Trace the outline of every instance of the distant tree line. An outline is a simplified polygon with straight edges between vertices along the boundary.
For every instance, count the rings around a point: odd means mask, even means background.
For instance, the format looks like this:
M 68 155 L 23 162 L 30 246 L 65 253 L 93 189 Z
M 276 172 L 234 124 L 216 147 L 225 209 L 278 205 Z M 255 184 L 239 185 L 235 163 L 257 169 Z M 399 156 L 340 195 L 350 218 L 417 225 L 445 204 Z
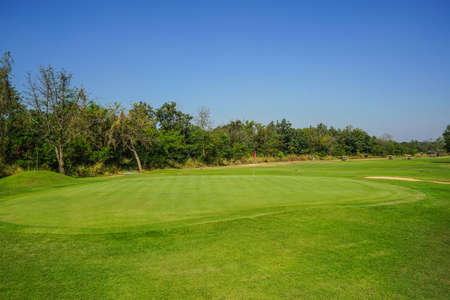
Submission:
M 28 75 L 28 88 L 22 94 L 13 86 L 11 73 L 13 61 L 8 51 L 0 61 L 0 176 L 4 176 L 16 169 L 48 169 L 79 176 L 86 176 L 125 169 L 146 169 L 203 165 L 221 165 L 248 161 L 256 150 L 259 159 L 268 160 L 292 158 L 297 159 L 348 156 L 366 157 L 371 156 L 399 155 L 434 152 L 450 152 L 450 125 L 441 138 L 431 141 L 396 142 L 388 135 L 381 137 L 371 136 L 361 129 L 348 126 L 343 129 L 338 129 L 321 124 L 304 128 L 295 128 L 286 119 L 266 124 L 238 120 L 213 128 L 208 108 L 201 108 L 196 118 L 179 110 L 174 102 L 168 102 L 156 108 L 145 102 L 135 102 L 128 110 L 117 104 L 105 106 L 88 99 L 83 89 L 72 85 L 71 74 L 63 70 L 55 70 L 51 67 L 41 67 L 37 76 Z

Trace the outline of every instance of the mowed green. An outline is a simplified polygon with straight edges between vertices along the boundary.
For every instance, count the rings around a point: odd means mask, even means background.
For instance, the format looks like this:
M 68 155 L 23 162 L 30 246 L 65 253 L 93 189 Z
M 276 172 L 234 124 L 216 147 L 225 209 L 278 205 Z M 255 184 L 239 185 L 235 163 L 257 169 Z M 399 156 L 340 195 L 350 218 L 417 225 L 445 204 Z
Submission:
M 252 216 L 259 213 L 257 209 L 266 208 L 264 212 L 277 212 L 287 207 L 301 205 L 306 206 L 332 204 L 362 204 L 395 201 L 413 201 L 421 198 L 421 194 L 412 190 L 380 183 L 338 178 L 263 175 L 259 176 L 243 175 L 201 175 L 197 176 L 184 176 L 138 177 L 71 186 L 12 196 L 10 201 L 3 201 L 0 205 L 0 220 L 35 228 L 46 231 L 51 230 L 60 232 L 82 230 L 92 232 L 95 228 L 104 231 L 128 231 L 128 227 L 173 221 L 186 220 L 192 221 L 208 217 L 219 220 L 234 213 Z
M 68 178 L 49 172 L 28 172 L 0 180 L 0 298 L 61 298 L 82 298 L 227 299 L 327 299 L 331 298 L 370 299 L 449 298 L 450 266 L 450 185 L 435 183 L 431 180 L 450 181 L 450 159 L 383 160 L 339 162 L 308 162 L 269 167 L 208 169 L 204 170 L 160 170 L 141 175 L 79 179 Z M 419 178 L 425 181 L 415 182 L 365 179 L 365 176 L 399 176 Z

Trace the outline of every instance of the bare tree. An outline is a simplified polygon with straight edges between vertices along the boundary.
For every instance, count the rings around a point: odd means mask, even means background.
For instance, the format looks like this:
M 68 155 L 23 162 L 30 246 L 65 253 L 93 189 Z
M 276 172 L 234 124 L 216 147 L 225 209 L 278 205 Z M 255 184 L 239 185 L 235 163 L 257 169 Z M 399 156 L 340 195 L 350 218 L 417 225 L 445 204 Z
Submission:
M 53 146 L 57 159 L 60 173 L 65 175 L 64 162 L 64 158 L 65 146 L 73 140 L 76 136 L 80 135 L 84 127 L 81 119 L 82 111 L 86 106 L 86 97 L 83 89 L 75 88 L 71 86 L 71 81 L 72 75 L 68 73 L 64 70 L 56 71 L 50 66 L 46 68 L 40 67 L 38 79 L 34 79 L 29 72 L 28 77 L 28 97 L 29 103 L 34 110 L 33 117 L 33 121 L 46 141 Z
M 209 108 L 202 106 L 198 111 L 198 115 L 196 119 L 196 124 L 201 128 L 205 130 L 209 130 L 211 129 L 213 124 L 212 125 L 210 110 Z
M 379 137 L 379 139 L 385 142 L 393 141 L 393 138 L 391 134 L 385 133 L 383 135 Z

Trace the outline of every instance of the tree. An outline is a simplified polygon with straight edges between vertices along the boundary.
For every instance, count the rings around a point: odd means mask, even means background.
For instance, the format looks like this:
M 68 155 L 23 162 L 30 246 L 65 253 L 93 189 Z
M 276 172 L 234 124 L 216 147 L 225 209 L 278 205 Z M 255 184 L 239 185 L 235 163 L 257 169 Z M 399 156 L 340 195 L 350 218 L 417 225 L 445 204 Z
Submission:
M 109 135 L 109 144 L 113 145 L 116 149 L 120 144 L 126 149 L 132 152 L 135 158 L 140 173 L 144 172 L 138 152 L 139 146 L 141 146 L 148 149 L 152 144 L 155 133 L 155 115 L 151 106 L 144 102 L 133 103 L 133 107 L 127 114 L 122 110 L 116 121 L 112 125 Z
M 198 115 L 196 119 L 196 125 L 200 127 L 201 129 L 206 130 L 210 130 L 212 126 L 211 115 L 210 117 L 210 112 L 209 108 L 205 107 L 201 107 L 198 112 Z
M 292 142 L 294 137 L 294 128 L 293 130 L 292 125 L 290 122 L 283 118 L 281 122 L 276 122 L 277 133 L 279 134 L 280 140 L 281 149 L 280 150 L 286 154 L 290 152 L 293 148 Z
M 10 77 L 12 61 L 11 57 L 9 52 L 5 52 L 3 57 L 0 62 L 0 167 L 6 153 L 7 141 L 7 120 L 10 106 L 11 98 L 11 88 Z
M 11 100 L 11 83 L 10 79 L 12 66 L 13 62 L 11 57 L 10 52 L 5 52 L 0 62 L 0 111 L 1 113 L 0 117 L 3 119 L 8 110 L 7 109 Z
M 176 102 L 171 102 L 169 103 L 164 103 L 156 112 L 156 116 L 160 126 L 161 130 L 166 131 L 176 131 L 184 135 L 187 135 L 190 129 L 191 125 L 192 116 L 184 113 L 176 109 Z
M 17 132 L 17 128 L 22 126 L 21 122 L 18 121 L 18 117 L 23 115 L 24 107 L 21 103 L 20 98 L 11 81 L 11 77 L 12 66 L 14 62 L 11 56 L 10 52 L 5 52 L 3 56 L 0 60 L 0 161 L 5 160 L 7 155 L 9 146 L 11 142 L 11 137 L 10 139 L 11 132 Z
M 444 141 L 445 143 L 445 147 L 446 151 L 450 153 L 450 125 L 447 125 L 446 129 L 443 134 Z
M 90 102 L 83 117 L 88 126 L 86 139 L 92 150 L 90 154 L 90 161 L 95 163 L 99 162 L 103 163 L 113 156 L 109 142 L 109 133 L 111 128 L 117 117 L 117 113 L 120 109 L 120 104 L 115 103 L 106 107 Z
M 37 128 L 41 137 L 54 147 L 60 173 L 65 174 L 64 162 L 65 148 L 72 140 L 83 132 L 84 124 L 81 120 L 81 116 L 86 104 L 86 97 L 83 89 L 79 89 L 71 86 L 71 81 L 72 75 L 68 73 L 64 70 L 56 71 L 50 66 L 45 68 L 41 66 L 37 80 L 33 79 L 30 73 L 28 75 L 28 96 L 31 107 L 33 108 L 34 124 Z
M 206 153 L 206 149 L 210 143 L 210 131 L 212 126 L 212 122 L 210 116 L 210 110 L 206 107 L 201 107 L 198 112 L 198 115 L 195 120 L 197 126 L 198 126 L 199 130 L 194 129 L 192 133 L 194 135 L 193 139 L 197 142 L 195 143 L 201 145 L 201 153 L 200 158 L 204 161 L 208 161 Z

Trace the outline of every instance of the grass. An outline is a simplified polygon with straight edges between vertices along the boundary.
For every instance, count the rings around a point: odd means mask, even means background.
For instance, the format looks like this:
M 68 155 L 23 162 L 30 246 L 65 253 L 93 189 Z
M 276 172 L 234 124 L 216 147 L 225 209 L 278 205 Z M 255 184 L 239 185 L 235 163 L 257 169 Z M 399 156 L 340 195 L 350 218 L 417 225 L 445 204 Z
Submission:
M 37 190 L 42 189 L 47 189 L 52 187 L 64 186 L 79 183 L 73 178 L 56 173 L 48 171 L 30 171 L 28 172 L 24 172 L 4 178 L 0 180 L 0 196 L 5 196 L 8 194 L 13 194 L 15 195 L 21 192 L 28 192 Z
M 450 295 L 450 255 L 448 248 L 450 241 L 450 185 L 427 182 L 404 182 L 364 179 L 365 176 L 400 176 L 443 181 L 450 181 L 450 159 L 352 161 L 348 162 L 309 162 L 272 167 L 192 170 L 162 170 L 140 175 L 106 178 L 72 179 L 49 173 L 25 173 L 0 180 L 0 298 L 71 299 L 75 298 L 102 299 L 146 298 L 167 299 L 448 299 Z

